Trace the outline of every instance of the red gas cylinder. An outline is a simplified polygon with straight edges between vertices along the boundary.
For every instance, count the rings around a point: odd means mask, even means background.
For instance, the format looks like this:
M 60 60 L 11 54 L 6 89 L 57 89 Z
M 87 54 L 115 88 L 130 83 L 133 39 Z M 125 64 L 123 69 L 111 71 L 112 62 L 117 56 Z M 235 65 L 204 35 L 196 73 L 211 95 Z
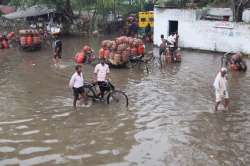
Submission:
M 129 46 L 126 50 L 129 57 L 131 54 L 131 48 Z
M 181 62 L 182 58 L 180 53 L 177 53 L 176 56 L 176 60 L 177 62 Z
M 7 49 L 8 47 L 9 49 L 9 44 L 7 40 L 3 40 L 2 43 L 3 48 Z
M 140 44 L 138 48 L 138 54 L 140 55 L 144 55 L 145 51 L 145 46 L 142 44 Z
M 99 51 L 99 56 L 100 60 L 102 58 L 104 58 L 104 49 L 102 47 Z
M 25 46 L 27 43 L 26 42 L 26 38 L 27 37 L 23 36 L 21 37 L 20 38 L 20 42 L 21 46 Z
M 33 40 L 34 44 L 40 44 L 41 43 L 41 39 L 39 35 L 37 35 L 33 37 Z
M 111 52 L 110 55 L 110 59 L 112 59 L 113 61 L 114 57 L 115 54 Z
M 110 57 L 110 52 L 107 48 L 105 51 L 104 49 L 104 58 L 107 59 Z
M 127 51 L 123 51 L 122 54 L 122 61 L 125 62 L 123 63 L 128 62 L 128 52 Z
M 239 70 L 239 67 L 235 64 L 231 64 L 231 70 L 235 71 Z
M 172 59 L 171 55 L 167 53 L 165 57 L 166 59 L 166 63 L 172 63 Z
M 31 46 L 33 43 L 33 39 L 31 35 L 29 35 L 26 40 L 27 41 L 27 45 Z
M 134 46 L 131 50 L 131 55 L 136 56 L 138 55 L 138 49 L 135 47 Z
M 84 63 L 85 59 L 85 54 L 82 52 L 78 52 L 80 53 L 77 53 L 75 57 L 76 63 L 80 64 L 83 63 Z
M 7 36 L 8 40 L 10 40 L 15 36 L 15 32 L 10 32 Z
M 85 45 L 82 50 L 86 53 L 91 51 L 91 47 L 87 45 Z

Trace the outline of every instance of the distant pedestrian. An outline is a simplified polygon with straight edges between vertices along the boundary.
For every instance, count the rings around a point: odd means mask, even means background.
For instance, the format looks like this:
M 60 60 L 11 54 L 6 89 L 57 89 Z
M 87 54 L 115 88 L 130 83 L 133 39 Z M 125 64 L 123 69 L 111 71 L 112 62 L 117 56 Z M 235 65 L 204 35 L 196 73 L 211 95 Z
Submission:
M 219 111 L 218 110 L 219 105 L 223 102 L 223 98 L 225 100 L 223 106 L 224 104 L 225 110 L 228 110 L 229 102 L 229 101 L 228 84 L 226 76 L 227 72 L 227 69 L 225 68 L 221 68 L 221 71 L 218 73 L 216 77 L 213 85 L 215 89 L 216 102 L 215 107 L 215 111 Z
M 161 42 L 159 52 L 159 57 L 161 61 L 161 58 L 162 54 L 165 54 L 167 46 L 167 42 L 165 38 L 164 40 L 164 36 L 162 33 L 161 38 Z
M 147 42 L 153 42 L 152 37 L 152 29 L 150 24 L 149 22 L 145 29 L 145 38 Z
M 54 48 L 54 55 L 53 59 L 55 66 L 59 65 L 61 63 L 62 53 L 62 41 L 60 40 L 58 35 L 55 35 Z
M 137 35 L 138 29 L 138 25 L 135 19 L 130 26 L 130 36 L 135 37 Z

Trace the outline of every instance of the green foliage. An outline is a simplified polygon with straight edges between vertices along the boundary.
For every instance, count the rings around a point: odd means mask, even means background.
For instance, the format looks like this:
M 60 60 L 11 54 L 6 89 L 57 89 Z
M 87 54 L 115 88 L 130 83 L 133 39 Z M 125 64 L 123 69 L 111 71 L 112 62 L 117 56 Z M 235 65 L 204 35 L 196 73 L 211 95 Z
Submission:
M 58 7 L 59 6 L 63 6 L 65 2 L 63 1 L 65 0 L 11 0 L 9 4 L 17 7 L 29 7 L 34 5 L 45 4 L 49 6 L 54 6 Z
M 231 3 L 231 0 L 158 0 L 158 4 L 167 5 L 172 5 L 180 7 L 184 7 L 187 3 L 192 3 L 192 2 L 197 4 L 199 8 L 200 7 L 212 6 L 219 7 L 230 7 Z
M 101 13 L 106 13 L 107 11 L 118 10 L 124 10 L 122 9 L 128 7 L 128 4 L 125 3 L 129 1 L 127 0 L 70 0 L 71 6 L 72 4 L 73 9 L 77 10 L 84 9 L 95 8 Z M 10 2 L 9 4 L 16 7 L 27 7 L 40 4 L 45 4 L 49 6 L 54 6 L 59 8 L 63 8 L 66 1 L 67 0 L 10 0 Z M 142 9 L 145 2 L 145 0 L 135 0 L 135 1 L 133 4 L 129 5 L 130 9 Z
M 231 0 L 209 0 L 207 4 L 207 5 L 211 6 L 214 6 L 219 7 L 217 6 L 222 7 L 230 7 L 231 3 Z
M 154 9 L 154 3 L 149 1 L 150 2 L 145 2 L 144 5 L 144 10 L 147 11 L 153 11 Z
M 186 4 L 191 2 L 191 0 L 159 0 L 158 3 L 159 4 L 165 6 L 172 6 L 181 7 L 185 7 Z

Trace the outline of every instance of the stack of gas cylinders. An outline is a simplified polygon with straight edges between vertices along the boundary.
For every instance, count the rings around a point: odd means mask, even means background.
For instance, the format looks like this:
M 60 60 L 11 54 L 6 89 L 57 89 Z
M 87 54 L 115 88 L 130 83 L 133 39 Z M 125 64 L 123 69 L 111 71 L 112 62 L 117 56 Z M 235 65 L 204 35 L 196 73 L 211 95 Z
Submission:
M 123 36 L 116 38 L 114 41 L 110 40 L 106 40 L 102 41 L 101 48 L 99 51 L 99 58 L 104 58 L 108 60 L 111 64 L 115 65 L 119 65 L 127 63 L 128 61 L 129 56 L 139 56 L 144 55 L 145 50 L 145 46 L 142 40 L 140 39 L 124 36 Z
M 240 53 L 236 53 L 238 54 L 233 55 L 230 60 L 229 63 L 230 63 L 230 67 L 232 71 L 241 71 L 245 72 L 247 69 L 247 65 L 245 61 L 243 59 L 243 55 Z
M 0 49 L 5 49 L 9 48 L 9 41 L 13 39 L 15 35 L 15 32 L 11 32 L 7 35 L 4 35 L 0 34 Z
M 166 63 L 180 63 L 182 60 L 181 51 L 180 53 L 180 48 L 175 49 L 175 50 L 167 48 L 165 54 Z
M 75 54 L 75 59 L 76 63 L 80 64 L 85 63 L 91 63 L 95 58 L 93 49 L 91 47 L 87 45 L 85 45 L 82 49 L 81 51 L 77 52 L 76 56 Z
M 21 47 L 25 48 L 26 47 L 40 47 L 41 45 L 41 37 L 39 31 L 31 29 L 32 30 L 21 30 L 19 31 L 20 37 L 20 43 Z

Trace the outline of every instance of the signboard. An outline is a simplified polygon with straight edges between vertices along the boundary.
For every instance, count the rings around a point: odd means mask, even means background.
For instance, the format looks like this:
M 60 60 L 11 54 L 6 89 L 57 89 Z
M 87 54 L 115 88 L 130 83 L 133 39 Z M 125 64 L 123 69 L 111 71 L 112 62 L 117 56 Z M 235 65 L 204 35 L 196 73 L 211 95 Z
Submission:
M 215 26 L 213 27 L 218 28 L 231 29 L 235 28 L 234 27 L 234 24 L 229 22 L 219 22 L 215 23 Z
M 149 24 L 150 24 L 152 28 L 154 25 L 154 12 L 152 11 L 148 11 L 150 12 L 139 12 L 139 26 L 140 28 L 144 28 Z

